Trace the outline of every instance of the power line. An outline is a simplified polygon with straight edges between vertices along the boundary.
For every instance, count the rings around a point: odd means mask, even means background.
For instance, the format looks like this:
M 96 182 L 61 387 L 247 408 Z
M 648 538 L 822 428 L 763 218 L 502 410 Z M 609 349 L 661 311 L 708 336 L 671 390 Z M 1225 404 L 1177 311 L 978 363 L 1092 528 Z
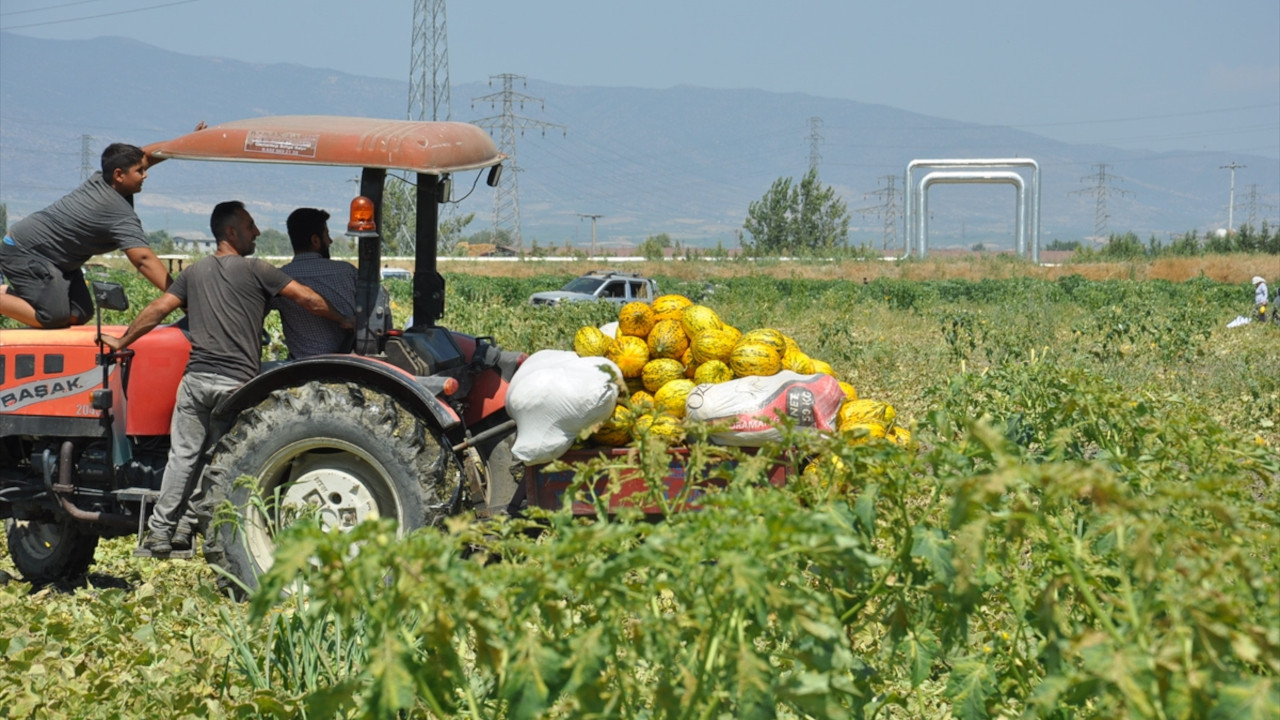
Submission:
M 86 16 L 39 22 L 0 28 L 0 32 L 26 28 L 79 21 L 134 13 L 197 2 L 199 0 L 176 0 L 178 1 L 144 7 Z
M 39 12 L 67 7 L 92 3 L 102 1 L 100 0 L 76 0 L 78 1 L 65 3 L 57 5 L 14 11 L 0 12 L 0 16 L 4 16 L 24 14 Z

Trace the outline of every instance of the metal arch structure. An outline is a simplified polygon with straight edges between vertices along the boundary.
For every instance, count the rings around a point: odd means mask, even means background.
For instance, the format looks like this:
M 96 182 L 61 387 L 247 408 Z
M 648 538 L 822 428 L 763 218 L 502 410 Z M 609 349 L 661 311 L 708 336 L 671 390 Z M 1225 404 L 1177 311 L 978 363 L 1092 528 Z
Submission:
M 1015 185 L 1017 193 L 1017 201 L 1015 205 L 1015 219 L 1017 251 L 1020 256 L 1025 254 L 1027 231 L 1026 213 L 1027 197 L 1025 181 L 1019 173 L 1011 171 L 993 171 L 939 170 L 925 174 L 920 181 L 918 189 L 920 196 L 919 208 L 920 222 L 919 255 L 922 259 L 927 254 L 928 234 L 928 188 L 934 184 L 986 184 L 1001 183 Z M 1038 263 L 1038 251 L 1032 259 Z
M 917 209 L 924 203 L 925 185 L 913 183 L 916 170 L 948 171 L 957 172 L 1018 168 L 1031 169 L 1030 196 L 1025 191 L 1026 184 L 1020 173 L 1015 172 L 1021 181 L 1019 212 L 1021 218 L 1017 251 L 1020 256 L 1030 255 L 1032 261 L 1038 263 L 1040 250 L 1040 213 L 1041 181 L 1039 164 L 1031 158 L 957 158 L 953 159 L 916 159 L 909 162 L 904 175 L 906 256 L 917 254 L 923 258 L 927 253 L 927 217 Z M 985 181 L 977 179 L 955 180 L 955 182 L 992 182 L 1020 184 L 1006 177 Z

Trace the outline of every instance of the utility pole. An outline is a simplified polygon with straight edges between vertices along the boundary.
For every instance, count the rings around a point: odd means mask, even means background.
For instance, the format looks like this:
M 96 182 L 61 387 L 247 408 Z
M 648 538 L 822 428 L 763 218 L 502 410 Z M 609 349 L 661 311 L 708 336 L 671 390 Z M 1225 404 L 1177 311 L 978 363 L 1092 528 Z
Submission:
M 445 0 L 415 0 L 414 6 L 409 98 L 407 119 L 421 121 L 446 121 L 451 119 L 451 103 L 445 5 Z
M 1107 198 L 1113 193 L 1123 196 L 1132 194 L 1127 191 L 1115 189 L 1108 186 L 1108 180 L 1119 182 L 1124 178 L 1107 174 L 1108 164 L 1098 164 L 1093 167 L 1097 170 L 1093 175 L 1083 177 L 1081 182 L 1093 180 L 1093 187 L 1074 191 L 1069 194 L 1087 194 L 1092 193 L 1095 197 L 1095 219 L 1094 238 L 1100 240 L 1104 235 L 1109 217 L 1107 210 Z
M 1244 168 L 1248 166 L 1239 164 L 1234 161 L 1228 165 L 1220 166 L 1220 169 L 1230 169 L 1230 190 L 1227 227 L 1228 234 L 1235 232 L 1233 218 L 1234 208 L 1235 174 L 1236 169 Z
M 821 160 L 821 155 L 818 147 L 824 142 L 819 130 L 823 122 L 820 117 L 815 116 L 810 118 L 810 130 L 809 141 L 810 145 L 809 156 L 809 169 L 816 174 Z
M 591 256 L 594 257 L 597 251 L 596 236 L 596 221 L 604 215 L 598 214 L 575 213 L 581 218 L 589 218 L 591 221 Z
M 864 194 L 864 197 L 878 196 L 883 198 L 883 202 L 877 205 L 859 209 L 858 212 L 864 215 L 876 215 L 883 220 L 882 250 L 887 250 L 891 245 L 897 248 L 897 192 L 896 183 L 897 175 L 888 175 L 880 177 L 886 184 L 876 191 Z
M 93 172 L 90 148 L 91 136 L 87 134 L 81 134 L 81 151 L 80 178 L 81 182 L 87 180 Z
M 516 141 L 516 129 L 522 133 L 529 128 L 540 129 L 545 136 L 546 128 L 559 128 L 564 130 L 564 126 L 535 120 L 514 114 L 514 106 L 518 102 L 522 110 L 525 102 L 537 102 L 545 109 L 541 99 L 514 92 L 513 85 L 517 79 L 524 85 L 525 77 L 513 74 L 502 74 L 490 77 L 490 87 L 495 79 L 502 81 L 502 91 L 473 99 L 472 109 L 476 102 L 489 102 L 491 106 L 501 105 L 501 114 L 473 121 L 477 125 L 486 129 L 497 129 L 499 133 L 498 149 L 507 155 L 504 180 L 496 189 L 494 196 L 494 235 L 496 243 L 501 229 L 507 228 L 519 254 L 524 252 L 520 228 L 518 196 L 518 176 L 520 169 L 517 164 Z

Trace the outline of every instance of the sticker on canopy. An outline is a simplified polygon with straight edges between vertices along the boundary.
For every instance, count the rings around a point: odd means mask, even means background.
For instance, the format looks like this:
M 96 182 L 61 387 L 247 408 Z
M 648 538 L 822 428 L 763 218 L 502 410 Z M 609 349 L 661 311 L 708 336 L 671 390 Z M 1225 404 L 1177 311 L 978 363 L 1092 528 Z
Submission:
M 318 143 L 319 136 L 296 133 L 264 131 L 250 131 L 246 137 L 244 149 L 246 153 L 258 153 L 269 155 L 295 157 L 315 157 Z

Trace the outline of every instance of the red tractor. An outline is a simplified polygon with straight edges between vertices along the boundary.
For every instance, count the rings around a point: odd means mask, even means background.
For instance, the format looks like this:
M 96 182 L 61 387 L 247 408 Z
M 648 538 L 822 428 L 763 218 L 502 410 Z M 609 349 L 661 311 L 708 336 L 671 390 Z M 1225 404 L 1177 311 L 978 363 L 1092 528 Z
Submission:
M 152 163 L 172 159 L 213 160 L 360 167 L 362 174 L 349 234 L 358 237 L 356 353 L 269 364 L 218 409 L 203 459 L 199 508 L 206 558 L 251 588 L 272 561 L 274 531 L 302 511 L 315 513 L 330 527 L 349 527 L 372 515 L 397 519 L 401 533 L 437 523 L 449 514 L 471 509 L 483 517 L 519 502 L 523 468 L 510 454 L 515 428 L 505 409 L 506 387 L 524 355 L 502 350 L 486 338 L 456 333 L 436 324 L 444 315 L 445 283 L 437 268 L 439 203 L 447 201 L 452 174 L 474 172 L 496 186 L 503 158 L 485 131 L 467 124 L 320 116 L 261 117 L 209 127 L 144 148 Z M 59 330 L 0 330 L 0 511 L 14 564 L 28 580 L 43 582 L 82 575 L 91 563 L 99 539 L 142 532 L 167 459 L 169 420 L 190 347 L 180 322 L 158 328 L 121 353 L 104 352 L 91 325 Z M 387 306 L 379 300 L 383 187 L 388 170 L 416 174 L 416 266 L 413 275 L 413 327 L 392 329 Z M 99 308 L 122 309 L 128 304 L 119 285 L 93 284 Z M 124 328 L 110 325 L 101 330 L 118 336 Z

